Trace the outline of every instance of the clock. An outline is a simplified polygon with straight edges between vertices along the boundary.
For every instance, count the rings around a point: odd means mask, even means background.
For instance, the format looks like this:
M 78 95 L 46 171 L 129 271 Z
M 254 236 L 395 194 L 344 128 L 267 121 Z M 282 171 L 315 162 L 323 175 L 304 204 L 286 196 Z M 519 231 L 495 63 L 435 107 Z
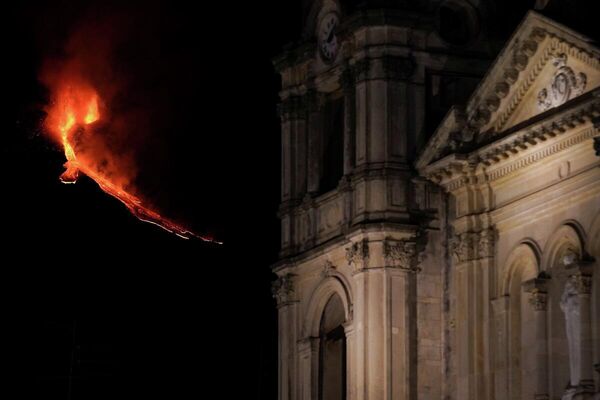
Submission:
M 334 60 L 336 58 L 338 50 L 338 43 L 336 33 L 337 26 L 339 21 L 337 13 L 332 12 L 326 15 L 321 22 L 318 33 L 318 41 L 321 55 L 324 60 L 329 62 Z

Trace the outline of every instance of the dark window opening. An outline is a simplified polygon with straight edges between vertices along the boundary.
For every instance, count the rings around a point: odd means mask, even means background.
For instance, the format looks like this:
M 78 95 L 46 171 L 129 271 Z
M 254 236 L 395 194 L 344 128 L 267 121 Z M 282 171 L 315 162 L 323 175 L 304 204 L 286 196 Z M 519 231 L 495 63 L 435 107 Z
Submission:
M 344 136 L 344 98 L 341 97 L 332 99 L 325 105 L 323 122 L 322 147 L 322 168 L 319 188 L 319 192 L 322 193 L 335 189 L 343 175 L 344 150 L 343 146 Z

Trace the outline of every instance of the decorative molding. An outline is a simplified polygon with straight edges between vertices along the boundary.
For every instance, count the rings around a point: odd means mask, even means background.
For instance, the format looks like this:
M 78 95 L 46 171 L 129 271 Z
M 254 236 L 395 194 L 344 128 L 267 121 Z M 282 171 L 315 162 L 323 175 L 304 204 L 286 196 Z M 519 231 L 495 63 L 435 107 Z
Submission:
M 560 53 L 554 57 L 553 64 L 556 68 L 550 84 L 538 92 L 538 106 L 541 111 L 545 111 L 549 109 L 563 104 L 567 101 L 582 94 L 586 87 L 587 83 L 587 76 L 582 72 L 577 73 L 567 65 L 568 56 L 564 53 Z
M 547 307 L 547 293 L 538 289 L 533 289 L 530 294 L 528 301 L 535 311 L 546 311 Z
M 554 22 L 534 12 L 530 12 L 500 54 L 499 58 L 475 91 L 471 95 L 464 112 L 464 121 L 460 124 L 452 124 L 452 112 L 446 116 L 435 133 L 431 137 L 424 153 L 420 155 L 417 161 L 417 167 L 420 171 L 450 152 L 463 151 L 479 143 L 485 143 L 495 136 L 502 134 L 509 121 L 547 64 L 556 55 L 565 55 L 570 60 L 577 60 L 595 70 L 600 70 L 600 54 L 596 48 L 578 34 L 567 29 L 557 29 Z M 575 74 L 575 80 L 570 79 L 570 86 L 576 87 L 578 92 L 583 90 L 582 77 Z M 551 95 L 552 91 L 547 91 L 547 95 Z
M 295 292 L 294 285 L 294 274 L 289 273 L 280 277 L 272 283 L 272 293 L 277 303 L 277 307 L 281 307 L 289 304 L 295 302 L 294 296 Z
M 369 254 L 369 243 L 367 238 L 353 243 L 350 247 L 346 248 L 346 257 L 349 266 L 353 267 L 353 272 L 356 273 L 360 272 L 367 268 L 368 268 Z
M 494 256 L 496 234 L 494 229 L 491 227 L 478 232 L 465 232 L 455 235 L 449 242 L 449 249 L 455 263 L 461 263 Z
M 539 58 L 536 64 L 532 67 L 531 71 L 522 81 L 518 88 L 516 88 L 506 107 L 502 113 L 498 116 L 494 125 L 494 129 L 497 133 L 502 130 L 524 97 L 556 50 L 556 41 L 551 41 L 545 48 L 543 53 Z M 519 71 L 516 71 L 516 75 L 505 74 L 503 82 L 507 83 L 511 88 L 518 80 Z M 546 36 L 547 32 L 539 28 L 535 33 L 540 43 Z M 526 56 L 528 61 L 529 57 Z
M 494 253 L 496 235 L 493 228 L 489 228 L 484 230 L 479 233 L 478 246 L 478 254 L 480 258 L 484 258 L 493 257 Z
M 523 168 L 566 149 L 590 139 L 594 134 L 594 128 L 592 127 L 583 131 L 578 134 L 547 147 L 536 152 L 530 154 L 507 165 L 497 169 L 488 172 L 488 177 L 489 181 L 493 181 L 501 178 L 519 169 Z
M 592 286 L 592 278 L 590 275 L 584 274 L 582 272 L 578 272 L 569 276 L 569 280 L 573 286 L 573 287 L 577 294 L 582 295 L 590 295 Z
M 465 232 L 460 234 L 453 237 L 449 242 L 449 249 L 453 257 L 455 263 L 457 263 L 469 261 L 475 259 L 474 254 L 475 252 L 476 234 L 471 232 Z
M 323 278 L 329 277 L 333 275 L 333 273 L 337 271 L 336 267 L 330 260 L 326 260 L 324 264 L 323 269 L 321 274 Z
M 593 138 L 596 133 L 595 127 L 590 127 L 564 140 L 556 142 L 549 146 L 524 156 L 514 161 L 498 167 L 494 169 L 490 168 L 486 169 L 486 182 L 492 182 L 562 151 Z M 543 128 L 538 131 L 531 131 L 521 137 L 514 140 L 502 150 L 496 149 L 494 153 L 491 149 L 481 155 L 475 152 L 467 157 L 475 161 L 475 165 L 483 164 L 489 166 L 499 163 L 512 157 L 516 154 L 538 143 L 538 140 L 548 140 L 544 137 L 556 136 L 560 130 L 566 133 L 566 129 L 556 125 L 552 131 Z M 446 165 L 428 173 L 427 178 L 435 183 L 442 184 L 450 193 L 472 182 L 469 176 L 465 175 L 460 168 L 456 169 L 457 165 Z
M 417 273 L 421 271 L 421 269 L 419 265 L 422 260 L 419 256 L 423 254 L 418 248 L 418 244 L 416 241 L 396 240 L 391 240 L 386 238 L 383 243 L 383 252 L 385 260 L 389 267 L 397 268 L 403 270 L 413 273 Z
M 547 36 L 550 38 L 550 42 L 546 46 L 543 53 L 536 64 L 532 69 L 529 75 L 522 80 L 522 84 L 516 89 L 514 94 L 505 110 L 497 119 L 494 125 L 494 131 L 499 132 L 502 130 L 537 78 L 540 73 L 549 61 L 554 57 L 566 59 L 568 57 L 574 58 L 593 68 L 599 69 L 600 60 L 592 55 L 586 50 L 566 41 L 543 29 L 534 29 L 532 36 L 536 38 L 533 41 L 541 42 L 540 38 Z M 507 80 L 511 86 L 518 81 L 518 71 L 515 77 L 515 82 L 510 83 L 510 79 Z M 525 55 L 529 58 L 534 54 L 529 55 Z

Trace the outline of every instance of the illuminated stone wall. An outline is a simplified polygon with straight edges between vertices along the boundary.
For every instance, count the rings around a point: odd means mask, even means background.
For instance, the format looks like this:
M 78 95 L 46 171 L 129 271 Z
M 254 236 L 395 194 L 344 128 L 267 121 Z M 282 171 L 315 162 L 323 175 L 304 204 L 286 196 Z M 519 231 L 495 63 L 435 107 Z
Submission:
M 593 146 L 600 109 L 600 52 L 579 34 L 531 12 L 490 68 L 487 53 L 474 54 L 486 37 L 476 35 L 459 49 L 443 39 L 433 24 L 421 23 L 428 14 L 383 12 L 346 15 L 336 1 L 320 1 L 311 12 L 316 39 L 287 51 L 274 62 L 282 76 L 281 107 L 282 131 L 282 259 L 273 268 L 279 278 L 273 286 L 279 312 L 279 399 L 530 399 L 591 398 L 600 387 L 592 366 L 600 361 L 600 272 L 600 165 Z M 325 166 L 328 102 L 342 98 L 344 106 L 342 177 L 336 189 L 325 191 L 319 186 Z M 322 317 L 331 296 L 342 301 L 346 353 L 343 360 L 324 359 Z M 424 132 L 427 119 L 440 103 L 439 89 L 458 94 L 453 85 L 467 85 L 473 76 L 482 76 L 488 71 L 464 106 L 453 107 L 430 137 Z M 323 379 L 342 364 L 345 370 L 345 390 L 324 389 Z

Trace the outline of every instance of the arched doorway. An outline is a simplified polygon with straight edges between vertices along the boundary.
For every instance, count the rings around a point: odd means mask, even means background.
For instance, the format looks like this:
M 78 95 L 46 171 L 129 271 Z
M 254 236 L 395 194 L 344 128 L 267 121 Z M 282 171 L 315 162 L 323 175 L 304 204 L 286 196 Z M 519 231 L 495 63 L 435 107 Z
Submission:
M 319 332 L 320 339 L 319 344 L 319 400 L 346 400 L 346 338 L 344 328 L 345 317 L 344 306 L 341 299 L 337 294 L 333 294 L 328 301 L 325 307 L 321 318 Z

